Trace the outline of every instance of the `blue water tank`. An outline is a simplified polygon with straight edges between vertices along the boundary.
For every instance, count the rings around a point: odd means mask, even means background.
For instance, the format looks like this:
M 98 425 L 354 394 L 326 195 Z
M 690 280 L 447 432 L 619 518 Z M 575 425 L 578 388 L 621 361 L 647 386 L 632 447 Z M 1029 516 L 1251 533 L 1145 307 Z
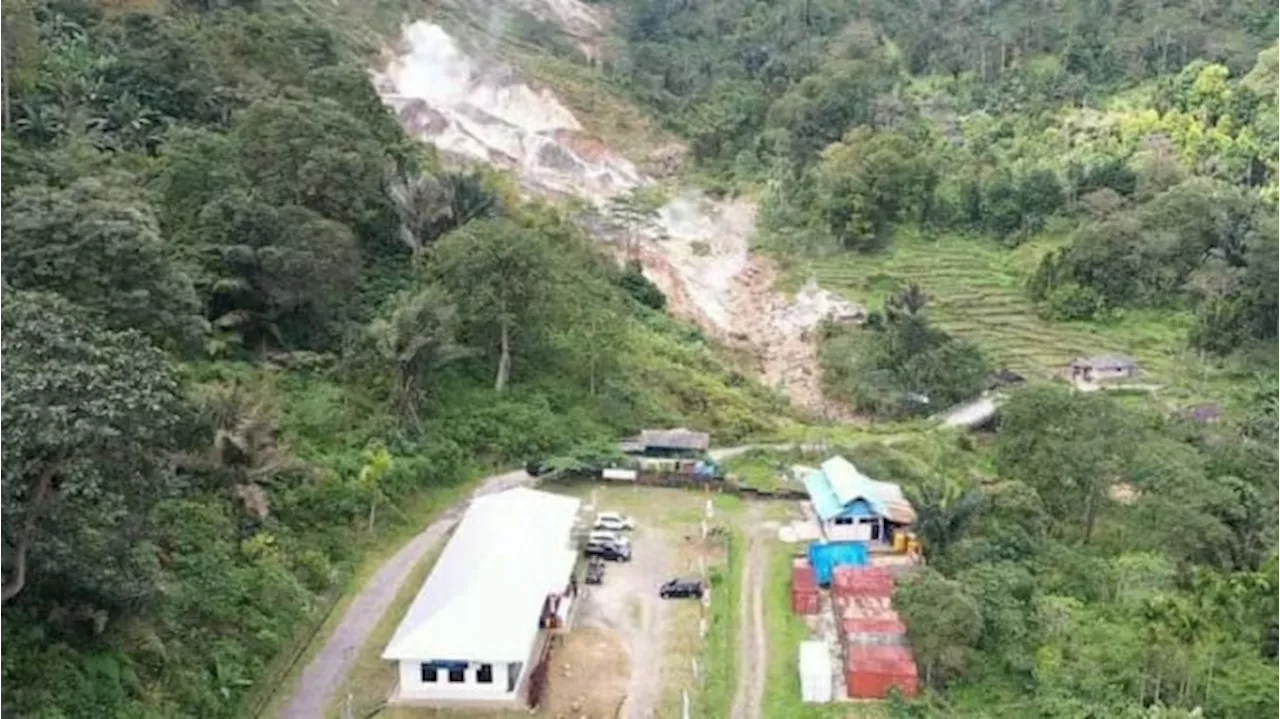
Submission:
M 838 566 L 851 566 L 860 567 L 869 565 L 868 548 L 866 542 L 815 542 L 810 544 L 808 552 L 810 564 L 814 569 L 817 582 L 820 586 L 826 587 L 830 585 L 834 568 Z

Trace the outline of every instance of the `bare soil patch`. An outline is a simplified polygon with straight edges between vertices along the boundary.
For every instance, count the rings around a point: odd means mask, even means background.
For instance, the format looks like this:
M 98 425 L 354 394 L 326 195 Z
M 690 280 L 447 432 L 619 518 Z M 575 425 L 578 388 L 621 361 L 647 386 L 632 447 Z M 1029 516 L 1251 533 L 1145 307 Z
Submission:
M 552 651 L 547 693 L 540 714 L 553 719 L 613 719 L 625 699 L 631 667 L 625 642 L 617 633 L 600 627 L 578 626 L 562 637 Z

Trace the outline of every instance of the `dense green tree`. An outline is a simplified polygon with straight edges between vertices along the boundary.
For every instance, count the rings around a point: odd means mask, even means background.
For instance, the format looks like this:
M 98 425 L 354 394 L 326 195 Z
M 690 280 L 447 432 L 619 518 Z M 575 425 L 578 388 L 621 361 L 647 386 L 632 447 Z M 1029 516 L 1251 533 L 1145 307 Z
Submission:
M 23 74 L 30 66 L 38 48 L 38 29 L 36 25 L 35 4 L 27 0 L 5 0 L 0 5 L 0 130 L 8 130 L 13 124 L 13 104 L 15 89 L 23 78 Z
M 158 214 L 166 234 L 188 245 L 195 241 L 191 236 L 197 225 L 200 214 L 206 205 L 228 192 L 247 187 L 249 182 L 241 170 L 234 137 L 204 129 L 176 128 L 169 133 L 161 150 L 157 166 L 150 183 L 158 198 Z
M 553 247 L 545 233 L 524 228 L 512 221 L 503 219 L 472 222 L 442 238 L 433 251 L 428 273 L 455 297 L 465 301 L 464 322 L 478 344 L 496 351 L 495 390 L 502 392 L 509 382 L 513 358 L 520 344 L 536 336 L 555 291 L 557 270 Z
M 331 324 L 360 279 L 361 259 L 356 239 L 348 228 L 301 206 L 274 207 L 239 192 L 222 196 L 202 209 L 199 221 L 200 248 L 213 281 L 208 291 L 209 314 L 216 327 L 237 330 L 250 346 L 324 346 L 334 328 Z
M 842 141 L 826 148 L 816 169 L 818 180 L 818 209 L 831 232 L 846 248 L 865 250 L 881 248 L 887 244 L 892 228 L 908 209 L 916 209 L 917 219 L 931 203 L 931 197 L 937 182 L 937 175 L 922 147 L 904 135 L 893 132 L 874 132 L 865 126 L 849 131 Z
M 1088 542 L 1107 503 L 1110 486 L 1130 479 L 1135 452 L 1145 432 L 1142 420 L 1102 394 L 1078 394 L 1059 387 L 1044 386 L 1029 389 L 1014 396 L 1001 410 L 1001 429 L 996 446 L 996 465 L 1002 476 L 1026 483 L 1038 492 L 1051 516 L 1057 518 L 1060 527 Z
M 911 488 L 908 494 L 917 513 L 916 528 L 922 539 L 931 560 L 935 562 L 945 556 L 950 548 L 963 537 L 967 528 L 977 517 L 982 505 L 983 495 L 981 489 L 947 478 L 933 478 Z
M 64 190 L 36 187 L 17 189 L 5 204 L 3 253 L 5 281 L 14 288 L 55 292 L 99 315 L 105 327 L 138 329 L 160 343 L 176 347 L 190 347 L 204 332 L 198 300 L 186 268 L 162 240 L 152 208 L 126 176 L 83 178 Z
M 305 207 L 330 220 L 340 222 L 355 230 L 374 249 L 379 241 L 392 241 L 393 213 L 384 190 L 383 180 L 387 154 L 370 128 L 329 99 L 289 100 L 289 99 L 260 100 L 238 115 L 233 124 L 242 170 L 262 201 L 278 206 L 293 205 Z
M 95 326 L 90 316 L 54 295 L 5 289 L 6 330 L 3 338 L 5 444 L 3 482 L 5 576 L 3 598 L 8 602 L 28 590 L 66 596 L 81 595 L 102 606 L 116 607 L 154 595 L 158 560 L 146 534 L 148 509 L 174 487 L 168 454 L 179 450 L 188 414 L 177 377 L 163 354 L 135 332 L 115 333 Z
M 857 409 L 883 415 L 908 414 L 935 411 L 975 397 L 985 388 L 991 370 L 980 350 L 974 345 L 956 339 L 932 325 L 925 311 L 929 298 L 918 285 L 910 285 L 886 300 L 883 313 L 873 313 L 868 319 L 865 329 L 831 328 L 820 352 L 825 384 L 831 392 L 850 401 Z
M 926 568 L 908 581 L 902 583 L 894 594 L 894 605 L 906 622 L 914 655 L 923 668 L 925 684 L 934 687 L 940 687 L 965 669 L 983 630 L 983 618 L 980 605 L 966 587 L 959 582 L 945 578 L 934 570 Z

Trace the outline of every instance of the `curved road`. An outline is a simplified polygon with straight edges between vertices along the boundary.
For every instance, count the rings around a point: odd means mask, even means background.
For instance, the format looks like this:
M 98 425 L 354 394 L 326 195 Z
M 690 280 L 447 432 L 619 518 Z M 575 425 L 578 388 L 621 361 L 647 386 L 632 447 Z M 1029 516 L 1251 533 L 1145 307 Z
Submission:
M 485 478 L 471 497 L 452 506 L 402 548 L 376 572 L 350 604 L 341 620 L 320 651 L 305 668 L 290 699 L 277 715 L 281 719 L 316 719 L 323 717 L 331 698 L 345 684 L 353 663 L 372 630 L 386 612 L 415 565 L 440 542 L 459 519 L 472 498 L 532 484 L 535 480 L 522 470 Z

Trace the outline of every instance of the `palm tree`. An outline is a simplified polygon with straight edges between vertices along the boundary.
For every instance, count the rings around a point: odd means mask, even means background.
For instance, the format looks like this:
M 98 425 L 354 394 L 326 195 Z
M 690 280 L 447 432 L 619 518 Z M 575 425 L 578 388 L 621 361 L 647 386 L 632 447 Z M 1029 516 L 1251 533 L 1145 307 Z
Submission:
M 421 387 L 429 373 L 449 363 L 469 355 L 471 351 L 456 342 L 459 323 L 457 309 L 444 289 L 434 285 L 428 285 L 414 292 L 404 292 L 393 298 L 388 316 L 376 320 L 369 326 L 369 333 L 381 358 L 392 365 L 395 378 L 393 400 L 402 416 L 416 418 L 417 402 Z
M 494 217 L 499 213 L 499 198 L 485 185 L 484 178 L 477 172 L 447 174 L 443 179 L 449 201 L 451 226 L 441 232 L 461 226 L 473 220 Z
M 409 249 L 414 260 L 420 259 L 433 241 L 447 232 L 475 219 L 495 216 L 498 212 L 498 198 L 486 187 L 483 177 L 476 172 L 452 173 L 437 177 L 425 173 L 391 170 L 387 178 L 387 191 L 392 200 L 400 222 L 399 234 L 402 241 Z
M 907 491 L 917 513 L 916 527 L 926 547 L 934 557 L 944 556 L 950 547 L 960 540 L 978 514 L 983 504 L 983 493 L 979 487 L 965 484 L 946 478 L 938 478 L 919 485 Z
M 449 220 L 452 211 L 446 188 L 433 177 L 424 173 L 408 174 L 401 171 L 388 174 L 387 191 L 392 200 L 400 221 L 399 234 L 415 261 L 421 257 L 430 243 L 438 234 L 435 229 Z
M 216 384 L 199 387 L 195 395 L 195 403 L 202 417 L 212 429 L 210 442 L 202 452 L 177 457 L 177 464 L 190 471 L 219 477 L 246 509 L 260 518 L 265 518 L 269 512 L 269 502 L 265 487 L 274 483 L 281 475 L 304 467 L 280 441 L 273 410 L 260 392 L 235 384 Z
M 927 305 L 930 298 L 917 283 L 912 283 L 896 293 L 886 301 L 885 308 L 886 313 L 891 320 L 901 316 L 913 317 L 919 315 Z

